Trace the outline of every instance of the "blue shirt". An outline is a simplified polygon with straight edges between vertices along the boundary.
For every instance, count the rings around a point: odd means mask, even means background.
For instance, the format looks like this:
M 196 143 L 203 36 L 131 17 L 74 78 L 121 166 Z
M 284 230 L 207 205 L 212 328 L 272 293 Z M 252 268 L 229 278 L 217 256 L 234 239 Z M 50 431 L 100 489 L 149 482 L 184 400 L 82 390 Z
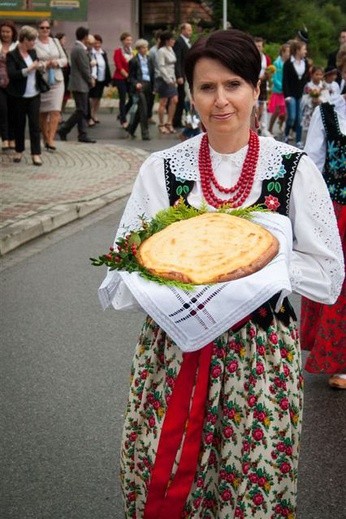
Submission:
M 142 55 L 138 54 L 141 68 L 143 81 L 150 81 L 150 76 L 149 72 L 148 61 L 147 57 L 143 57 Z

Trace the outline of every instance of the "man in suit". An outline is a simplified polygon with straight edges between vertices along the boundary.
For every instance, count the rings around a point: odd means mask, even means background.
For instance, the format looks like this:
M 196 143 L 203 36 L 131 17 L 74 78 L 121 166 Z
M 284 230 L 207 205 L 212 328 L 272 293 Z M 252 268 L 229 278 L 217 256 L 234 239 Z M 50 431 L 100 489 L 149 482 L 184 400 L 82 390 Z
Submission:
M 88 123 L 88 99 L 89 89 L 95 85 L 95 79 L 92 77 L 87 45 L 88 45 L 89 30 L 83 26 L 76 29 L 76 41 L 70 55 L 70 64 L 71 68 L 69 84 L 69 89 L 72 93 L 75 103 L 75 110 L 66 122 L 61 125 L 58 131 L 61 140 L 66 140 L 68 134 L 77 123 L 78 128 L 78 142 L 95 143 L 96 141 L 88 137 L 87 133 Z
M 185 85 L 186 81 L 184 68 L 185 62 L 185 57 L 191 45 L 190 40 L 192 33 L 192 26 L 188 23 L 183 23 L 180 27 L 180 34 L 175 43 L 173 49 L 176 55 L 177 60 L 176 63 L 176 72 L 178 95 L 178 101 L 173 121 L 173 126 L 176 128 L 180 128 L 183 126 L 182 117 L 184 111 L 186 94 L 185 89 Z
M 133 104 L 130 110 L 130 120 L 127 131 L 132 138 L 134 138 L 136 129 L 139 123 L 141 128 L 142 140 L 150 140 L 148 123 L 149 115 L 151 112 L 154 99 L 154 91 L 155 69 L 154 64 L 151 58 L 148 54 L 148 41 L 140 38 L 135 44 L 137 54 L 129 62 L 129 75 L 128 80 L 130 84 L 130 92 L 133 97 Z

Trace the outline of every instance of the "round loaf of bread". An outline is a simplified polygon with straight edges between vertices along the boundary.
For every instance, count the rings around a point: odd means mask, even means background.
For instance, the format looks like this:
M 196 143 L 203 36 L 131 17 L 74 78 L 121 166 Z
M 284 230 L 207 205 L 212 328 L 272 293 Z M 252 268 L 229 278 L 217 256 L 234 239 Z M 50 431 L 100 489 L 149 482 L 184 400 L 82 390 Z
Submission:
M 139 263 L 152 274 L 164 279 L 193 284 L 206 284 L 222 282 L 237 279 L 251 274 L 259 270 L 269 263 L 279 251 L 279 241 L 265 228 L 248 220 L 225 213 L 206 213 L 201 215 L 174 223 L 145 240 L 139 247 L 137 256 Z

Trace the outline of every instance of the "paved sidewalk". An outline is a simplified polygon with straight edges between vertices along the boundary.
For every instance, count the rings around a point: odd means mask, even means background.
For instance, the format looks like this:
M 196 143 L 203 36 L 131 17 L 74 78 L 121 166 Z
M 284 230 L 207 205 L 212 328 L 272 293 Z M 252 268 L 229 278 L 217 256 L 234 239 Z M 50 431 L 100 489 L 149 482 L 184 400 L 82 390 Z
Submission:
M 0 153 L 0 257 L 28 241 L 88 214 L 108 204 L 129 194 L 141 163 L 150 152 L 177 144 L 177 136 L 160 136 L 155 125 L 151 126 L 152 141 L 147 141 L 127 139 L 127 133 L 120 128 L 116 118 L 116 113 L 105 111 L 100 116 L 101 123 L 89 131 L 89 135 L 97 140 L 97 144 L 86 144 L 78 143 L 75 128 L 70 134 L 67 142 L 57 142 L 57 151 L 53 153 L 42 151 L 43 167 L 35 167 L 31 161 L 29 141 L 26 142 L 26 150 L 20 164 L 13 163 L 13 154 Z

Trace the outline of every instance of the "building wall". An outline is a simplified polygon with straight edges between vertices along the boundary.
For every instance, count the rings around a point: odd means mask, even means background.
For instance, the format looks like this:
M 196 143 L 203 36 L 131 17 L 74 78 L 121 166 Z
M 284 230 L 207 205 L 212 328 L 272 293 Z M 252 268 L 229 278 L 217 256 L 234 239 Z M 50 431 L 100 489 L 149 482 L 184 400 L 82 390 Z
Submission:
M 111 65 L 114 63 L 112 58 L 114 49 L 120 45 L 120 34 L 125 31 L 130 32 L 133 36 L 135 41 L 138 37 L 139 32 L 138 13 L 138 6 L 139 0 L 89 0 L 88 15 L 88 20 L 85 22 L 55 22 L 52 32 L 64 32 L 67 36 L 68 43 L 67 46 L 70 50 L 75 40 L 75 32 L 76 28 L 82 25 L 88 27 L 91 34 L 100 34 L 103 39 L 103 47 L 108 54 L 109 60 Z

